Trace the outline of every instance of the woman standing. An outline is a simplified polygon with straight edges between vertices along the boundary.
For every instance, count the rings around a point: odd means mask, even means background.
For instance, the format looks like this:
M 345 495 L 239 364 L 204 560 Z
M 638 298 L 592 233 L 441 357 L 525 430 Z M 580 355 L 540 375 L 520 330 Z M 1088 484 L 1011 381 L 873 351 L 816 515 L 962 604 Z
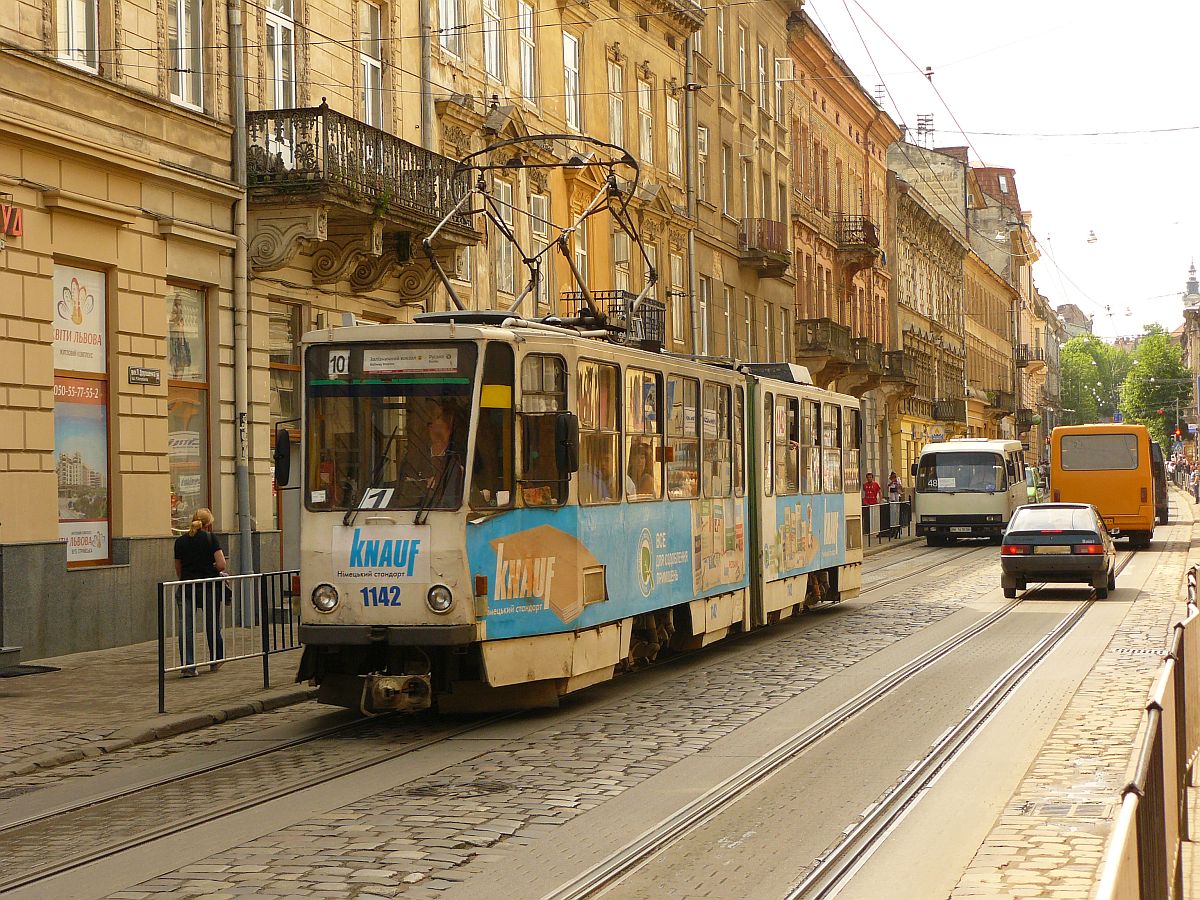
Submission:
M 202 610 L 210 660 L 219 660 L 210 664 L 210 670 L 215 671 L 220 667 L 224 652 L 221 626 L 224 585 L 214 581 L 203 581 L 197 583 L 179 585 L 176 595 L 176 604 L 179 615 L 179 651 L 183 666 L 181 677 L 196 677 L 194 642 L 194 618 L 196 607 Z M 213 533 L 214 517 L 208 508 L 200 508 L 193 513 L 188 532 L 177 538 L 174 547 L 174 562 L 177 580 L 188 581 L 218 578 L 227 568 L 225 556 L 218 540 Z

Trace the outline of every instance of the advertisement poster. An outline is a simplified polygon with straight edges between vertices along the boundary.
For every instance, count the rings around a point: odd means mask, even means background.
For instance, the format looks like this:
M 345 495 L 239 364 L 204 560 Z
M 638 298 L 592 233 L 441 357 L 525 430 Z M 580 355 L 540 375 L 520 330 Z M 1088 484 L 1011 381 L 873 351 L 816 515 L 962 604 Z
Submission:
M 56 376 L 54 421 L 55 439 L 54 463 L 57 475 L 60 535 L 67 543 L 67 565 L 101 562 L 109 559 L 109 521 L 107 422 L 107 385 L 101 381 Z
M 66 266 L 55 266 L 53 282 L 54 320 L 53 359 L 55 369 L 101 374 L 106 372 L 105 323 L 105 277 L 103 273 Z

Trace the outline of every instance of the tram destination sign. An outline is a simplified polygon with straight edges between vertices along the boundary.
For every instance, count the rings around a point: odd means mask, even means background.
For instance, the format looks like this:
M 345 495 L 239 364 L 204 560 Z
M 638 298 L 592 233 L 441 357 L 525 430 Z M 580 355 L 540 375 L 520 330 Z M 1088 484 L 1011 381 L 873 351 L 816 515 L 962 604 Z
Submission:
M 128 383 L 131 385 L 161 385 L 161 370 L 157 368 L 152 368 L 136 367 L 130 366 L 128 369 Z

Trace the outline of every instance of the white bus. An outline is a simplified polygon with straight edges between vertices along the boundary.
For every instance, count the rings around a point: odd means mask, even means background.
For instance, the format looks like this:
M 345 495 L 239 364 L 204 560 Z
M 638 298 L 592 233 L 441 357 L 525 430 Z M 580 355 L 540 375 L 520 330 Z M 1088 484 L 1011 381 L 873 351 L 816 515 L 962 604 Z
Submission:
M 991 440 L 979 438 L 959 438 L 925 445 L 912 471 L 915 481 L 914 517 L 918 536 L 924 536 L 930 546 L 952 542 L 960 537 L 987 537 L 999 542 L 1013 511 L 1028 501 L 1022 445 L 1016 440 Z

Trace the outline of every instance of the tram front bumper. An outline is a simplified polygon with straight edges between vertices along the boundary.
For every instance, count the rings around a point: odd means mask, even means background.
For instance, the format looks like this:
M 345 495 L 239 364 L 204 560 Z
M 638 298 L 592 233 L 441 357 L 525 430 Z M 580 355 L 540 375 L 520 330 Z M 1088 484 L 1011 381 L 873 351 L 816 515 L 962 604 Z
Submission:
M 374 644 L 386 644 L 392 646 L 456 646 L 472 644 L 475 640 L 476 630 L 474 624 L 440 625 L 406 625 L 392 626 L 370 625 L 312 625 L 300 624 L 299 637 L 302 644 L 317 646 L 366 646 Z

